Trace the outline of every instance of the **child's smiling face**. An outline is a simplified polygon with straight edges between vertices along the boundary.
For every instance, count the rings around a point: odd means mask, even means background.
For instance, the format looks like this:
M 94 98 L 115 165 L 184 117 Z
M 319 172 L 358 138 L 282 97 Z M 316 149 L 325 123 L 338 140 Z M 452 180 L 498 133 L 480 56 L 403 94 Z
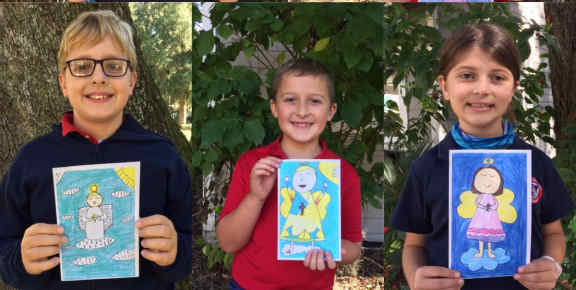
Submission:
M 500 185 L 502 181 L 500 175 L 495 169 L 491 168 L 484 168 L 479 170 L 475 176 L 474 181 L 474 186 L 479 192 L 483 193 L 492 194 L 496 193 L 499 189 Z
M 308 145 L 317 145 L 321 134 L 326 126 L 327 122 L 331 120 L 336 111 L 336 104 L 330 101 L 329 89 L 325 78 L 311 75 L 298 76 L 290 73 L 285 75 L 277 91 L 277 95 L 270 103 L 272 113 L 277 120 L 280 128 L 283 133 L 283 137 L 282 142 L 284 150 L 290 150 Z
M 449 101 L 452 109 L 458 118 L 461 130 L 476 137 L 494 137 L 503 135 L 502 118 L 511 102 L 516 89 L 516 84 L 512 73 L 508 68 L 497 62 L 480 48 L 475 46 L 459 56 L 456 65 L 444 76 L 440 76 L 438 80 L 445 100 Z
M 311 191 L 316 183 L 316 175 L 314 170 L 310 169 L 303 169 L 305 170 L 298 171 L 294 174 L 293 181 L 293 186 L 296 191 L 302 193 Z
M 121 77 L 107 77 L 102 70 L 101 64 L 96 64 L 95 70 L 91 76 L 83 77 L 78 77 L 72 76 L 68 67 L 59 76 L 59 80 L 63 95 L 67 97 L 73 109 L 74 123 L 77 127 L 90 127 L 90 124 L 101 124 L 106 123 L 113 124 L 117 124 L 121 123 L 123 111 L 129 97 L 132 93 L 137 77 L 136 73 L 129 69 L 125 75 Z M 127 59 L 118 45 L 111 37 L 106 37 L 105 39 L 95 44 L 87 44 L 77 47 L 71 49 L 66 59 L 66 61 L 81 58 L 89 58 L 97 60 L 112 58 L 118 58 Z

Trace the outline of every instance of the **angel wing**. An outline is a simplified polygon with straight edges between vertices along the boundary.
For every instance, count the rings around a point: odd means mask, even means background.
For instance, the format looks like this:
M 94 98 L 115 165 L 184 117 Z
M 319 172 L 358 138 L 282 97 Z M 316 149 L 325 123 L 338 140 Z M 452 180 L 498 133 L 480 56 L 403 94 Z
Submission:
M 323 220 L 325 217 L 327 213 L 327 209 L 326 208 L 330 201 L 330 195 L 326 193 L 322 193 L 321 191 L 315 191 L 312 196 L 314 201 L 317 205 L 318 210 L 320 219 Z
M 514 223 L 517 218 L 517 213 L 515 208 L 510 204 L 514 199 L 514 193 L 510 190 L 504 187 L 503 193 L 496 197 L 499 205 L 498 208 L 498 214 L 501 221 L 507 223 Z
M 106 204 L 101 206 L 101 209 L 103 213 L 103 219 L 104 229 L 105 229 L 109 228 L 112 224 L 113 220 L 113 216 L 112 205 L 110 204 Z
M 477 195 L 476 195 L 470 191 L 465 191 L 461 193 L 460 198 L 461 203 L 459 205 L 457 209 L 458 214 L 462 217 L 465 218 L 471 218 L 473 217 L 476 210 L 476 204 L 475 202 Z
M 90 207 L 83 207 L 79 209 L 78 220 L 79 226 L 84 232 L 86 229 L 86 224 L 88 220 L 87 216 L 87 212 L 89 208 Z
M 280 207 L 280 212 L 282 216 L 287 217 L 288 217 L 292 204 L 295 195 L 295 191 L 294 189 L 286 188 L 282 188 L 281 191 L 281 195 L 283 199 L 283 200 Z

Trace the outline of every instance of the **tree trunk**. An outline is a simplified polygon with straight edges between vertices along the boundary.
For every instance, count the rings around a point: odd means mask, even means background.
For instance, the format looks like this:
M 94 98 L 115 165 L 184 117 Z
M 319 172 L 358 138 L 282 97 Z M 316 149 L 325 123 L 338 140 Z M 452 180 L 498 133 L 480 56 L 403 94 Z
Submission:
M 576 136 L 567 134 L 563 130 L 569 125 L 576 124 L 576 99 L 575 95 L 576 89 L 576 18 L 574 18 L 576 11 L 576 3 L 559 3 L 545 2 L 545 12 L 547 20 L 551 22 L 552 26 L 551 32 L 557 39 L 559 49 L 550 48 L 550 75 L 554 106 L 554 128 L 560 151 L 566 147 L 567 141 L 572 143 L 576 140 Z
M 3 176 L 21 146 L 32 139 L 50 131 L 52 125 L 58 123 L 63 112 L 71 109 L 67 101 L 60 92 L 57 77 L 57 54 L 62 33 L 66 26 L 83 11 L 104 9 L 113 11 L 120 17 L 132 25 L 129 7 L 126 3 L 81 5 L 75 4 L 41 4 L 24 3 L 20 4 L 0 4 L 0 81 L 0 171 Z M 192 152 L 191 147 L 175 122 L 170 116 L 168 107 L 161 97 L 160 93 L 144 60 L 138 37 L 134 35 L 139 63 L 139 79 L 133 95 L 128 104 L 126 111 L 133 115 L 143 126 L 170 139 L 174 142 L 181 157 L 186 161 L 193 176 L 195 200 L 199 201 L 201 197 L 201 174 L 190 166 Z M 193 228 L 195 238 L 202 234 L 201 221 L 195 217 Z M 194 257 L 198 264 L 203 265 L 203 254 L 196 248 Z M 198 266 L 193 274 L 196 278 L 203 270 L 203 266 Z M 190 214 L 198 213 L 196 203 Z

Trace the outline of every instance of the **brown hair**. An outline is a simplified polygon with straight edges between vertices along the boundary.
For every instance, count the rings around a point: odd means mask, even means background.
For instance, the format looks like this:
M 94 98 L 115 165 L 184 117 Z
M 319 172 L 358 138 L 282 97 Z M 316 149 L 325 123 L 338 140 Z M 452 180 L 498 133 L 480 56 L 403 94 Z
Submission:
M 478 47 L 493 58 L 495 61 L 509 69 L 513 74 L 515 82 L 519 80 L 521 62 L 518 49 L 510 35 L 497 25 L 483 23 L 485 24 L 469 24 L 464 26 L 453 33 L 449 38 L 445 40 L 439 54 L 439 75 L 446 77 L 451 69 L 454 67 L 459 57 L 473 47 Z
M 66 60 L 72 48 L 88 43 L 96 44 L 102 41 L 107 37 L 111 37 L 114 42 L 119 46 L 123 54 L 127 56 L 130 62 L 130 68 L 133 72 L 137 68 L 136 51 L 133 41 L 133 34 L 132 29 L 129 24 L 119 18 L 114 12 L 107 10 L 95 11 L 85 12 L 81 14 L 73 21 L 68 26 L 63 34 L 58 54 L 58 70 L 61 75 L 66 69 Z
M 481 167 L 476 170 L 474 174 L 471 191 L 476 194 L 483 194 L 475 187 L 474 183 L 474 179 L 475 181 L 477 175 L 481 170 L 486 169 L 492 169 L 495 171 L 496 171 L 500 178 L 500 184 L 497 191 L 492 195 L 496 195 L 495 196 L 503 194 L 503 178 L 501 173 L 496 167 L 492 166 L 489 166 L 485 167 Z
M 335 93 L 334 84 L 331 76 L 327 69 L 319 62 L 317 61 L 305 58 L 300 59 L 295 59 L 283 64 L 277 69 L 273 85 L 273 90 L 272 99 L 275 99 L 279 88 L 284 77 L 289 74 L 292 74 L 296 76 L 311 76 L 320 77 L 326 80 L 328 88 L 329 94 L 329 99 L 332 104 L 334 101 L 334 97 Z

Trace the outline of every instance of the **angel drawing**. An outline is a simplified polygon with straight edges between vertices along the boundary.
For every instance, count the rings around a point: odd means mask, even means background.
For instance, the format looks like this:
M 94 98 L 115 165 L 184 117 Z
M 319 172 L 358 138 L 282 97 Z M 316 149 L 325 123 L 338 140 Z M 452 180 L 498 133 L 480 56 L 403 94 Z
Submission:
M 282 202 L 280 206 L 280 213 L 286 220 L 282 228 L 279 239 L 288 240 L 291 242 L 289 249 L 294 249 L 294 242 L 306 243 L 310 243 L 313 249 L 315 241 L 320 241 L 325 239 L 322 223 L 326 216 L 327 212 L 327 207 L 330 202 L 330 195 L 327 191 L 327 184 L 324 182 L 324 190 L 319 190 L 312 192 L 317 183 L 316 168 L 305 165 L 297 168 L 293 175 L 291 185 L 288 176 L 285 177 L 286 186 L 281 189 Z M 287 251 L 287 255 L 296 254 L 297 250 Z
M 115 238 L 105 237 L 105 230 L 111 226 L 113 220 L 112 205 L 108 204 L 102 205 L 102 197 L 97 190 L 99 190 L 98 185 L 92 184 L 90 187 L 90 192 L 86 199 L 87 207 L 83 207 L 79 209 L 79 217 L 78 219 L 80 228 L 86 232 L 86 238 L 76 244 L 76 248 L 95 249 L 105 247 L 113 242 Z
M 471 189 L 460 194 L 460 203 L 457 209 L 458 215 L 467 219 L 471 219 L 466 232 L 466 239 L 478 241 L 478 250 L 474 256 L 476 258 L 484 258 L 493 259 L 498 257 L 493 248 L 493 244 L 506 240 L 506 235 L 502 223 L 512 224 L 516 221 L 517 215 L 516 209 L 510 204 L 514 199 L 514 193 L 509 189 L 504 187 L 504 183 L 502 175 L 498 168 L 491 164 L 495 161 L 491 158 L 485 158 L 483 162 L 485 166 L 478 168 L 474 174 Z

